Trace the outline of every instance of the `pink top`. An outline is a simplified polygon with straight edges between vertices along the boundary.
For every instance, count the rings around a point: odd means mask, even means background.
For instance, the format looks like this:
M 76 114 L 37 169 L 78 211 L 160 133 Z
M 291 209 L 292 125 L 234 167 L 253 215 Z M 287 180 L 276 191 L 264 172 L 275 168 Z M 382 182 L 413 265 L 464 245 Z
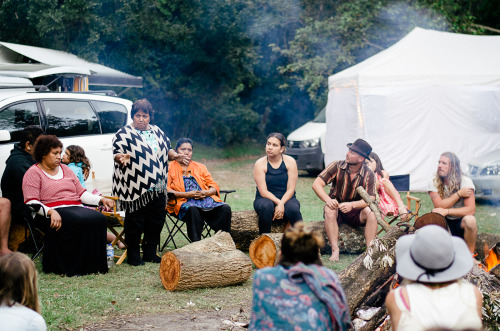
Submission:
M 398 206 L 397 202 L 393 200 L 385 190 L 385 188 L 383 184 L 384 181 L 388 181 L 388 179 L 387 178 L 383 178 L 377 173 L 375 174 L 379 183 L 378 193 L 380 199 L 379 206 L 382 213 L 385 217 L 388 213 L 392 213 L 394 215 L 398 215 Z
M 55 180 L 50 178 L 35 164 L 28 169 L 23 179 L 23 191 L 25 203 L 28 203 L 29 201 L 36 200 L 49 207 L 54 207 L 62 205 L 80 205 L 81 203 L 80 196 L 86 191 L 83 187 L 74 173 L 70 168 L 63 164 L 60 165 L 63 172 L 63 178 Z

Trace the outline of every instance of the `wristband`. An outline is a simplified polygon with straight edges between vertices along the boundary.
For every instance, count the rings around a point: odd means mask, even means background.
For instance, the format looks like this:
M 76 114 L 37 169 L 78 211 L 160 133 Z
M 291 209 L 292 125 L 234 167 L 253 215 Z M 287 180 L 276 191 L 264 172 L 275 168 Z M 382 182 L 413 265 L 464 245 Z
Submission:
M 459 193 L 458 191 L 456 192 L 460 199 L 461 198 L 462 198 Z

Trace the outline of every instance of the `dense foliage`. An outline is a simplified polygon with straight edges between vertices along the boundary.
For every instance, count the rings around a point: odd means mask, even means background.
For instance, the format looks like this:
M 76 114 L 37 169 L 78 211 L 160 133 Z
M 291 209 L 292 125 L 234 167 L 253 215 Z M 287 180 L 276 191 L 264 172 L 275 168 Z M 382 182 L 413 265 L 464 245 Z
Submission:
M 326 103 L 328 76 L 363 60 L 396 42 L 416 26 L 448 31 L 479 34 L 500 33 L 500 3 L 496 1 L 447 0 L 227 0 L 6 0 L 0 2 L 0 40 L 67 51 L 82 57 L 144 78 L 144 88 L 127 91 L 123 96 L 133 99 L 147 96 L 158 111 L 157 121 L 171 137 L 190 136 L 196 140 L 221 145 L 243 142 L 250 138 L 261 139 L 264 134 L 273 131 L 289 132 L 313 117 L 315 112 Z

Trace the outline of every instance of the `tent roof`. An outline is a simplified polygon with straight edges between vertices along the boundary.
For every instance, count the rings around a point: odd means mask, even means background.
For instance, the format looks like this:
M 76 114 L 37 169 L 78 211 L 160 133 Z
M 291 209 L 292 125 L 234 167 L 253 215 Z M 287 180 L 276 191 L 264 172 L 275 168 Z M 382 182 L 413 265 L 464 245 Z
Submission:
M 57 67 L 65 67 L 67 71 L 58 73 L 78 73 L 77 67 L 83 72 L 89 71 L 90 75 L 88 76 L 90 85 L 120 86 L 131 87 L 142 87 L 142 77 L 133 76 L 125 73 L 99 64 L 86 61 L 72 54 L 66 52 L 50 49 L 4 42 L 0 42 L 0 62 L 6 64 L 17 65 L 23 63 L 28 66 L 34 66 L 42 64 L 48 66 L 42 70 Z M 32 69 L 25 69 L 22 71 L 35 71 L 40 70 L 40 66 Z M 5 67 L 1 70 L 16 70 L 14 69 L 6 69 Z M 26 63 L 26 57 L 31 63 Z
M 406 86 L 453 85 L 500 85 L 500 36 L 481 36 L 460 34 L 416 28 L 397 43 L 360 63 L 329 77 L 329 84 L 330 88 L 351 86 L 355 85 L 359 87 L 374 87 L 391 85 Z

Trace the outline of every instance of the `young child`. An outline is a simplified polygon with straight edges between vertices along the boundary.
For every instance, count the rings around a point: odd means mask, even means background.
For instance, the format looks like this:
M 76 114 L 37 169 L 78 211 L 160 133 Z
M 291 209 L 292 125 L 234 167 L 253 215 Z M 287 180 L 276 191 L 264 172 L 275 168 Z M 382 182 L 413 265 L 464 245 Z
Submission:
M 14 252 L 0 257 L 0 316 L 1 324 L 0 329 L 5 330 L 28 330 L 45 331 L 47 328 L 43 317 L 40 315 L 41 311 L 38 297 L 37 280 L 37 273 L 34 265 L 30 258 L 23 254 L 18 252 Z
M 62 163 L 66 164 L 76 175 L 83 187 L 86 188 L 85 181 L 88 177 L 90 168 L 90 163 L 87 157 L 86 157 L 84 149 L 82 147 L 75 145 L 69 145 L 66 149 L 62 157 Z
M 85 181 L 88 177 L 90 172 L 91 165 L 89 159 L 86 157 L 84 149 L 82 147 L 75 145 L 69 145 L 66 149 L 62 157 L 62 163 L 66 164 L 76 175 L 80 182 L 82 186 L 86 189 Z M 115 235 L 108 232 L 107 235 L 107 240 L 109 244 L 115 239 Z M 118 245 L 119 249 L 124 249 L 125 245 L 119 240 Z M 101 195 L 98 190 L 94 189 L 92 194 Z

